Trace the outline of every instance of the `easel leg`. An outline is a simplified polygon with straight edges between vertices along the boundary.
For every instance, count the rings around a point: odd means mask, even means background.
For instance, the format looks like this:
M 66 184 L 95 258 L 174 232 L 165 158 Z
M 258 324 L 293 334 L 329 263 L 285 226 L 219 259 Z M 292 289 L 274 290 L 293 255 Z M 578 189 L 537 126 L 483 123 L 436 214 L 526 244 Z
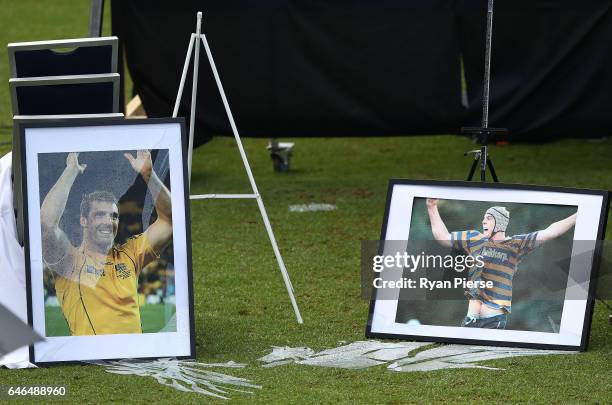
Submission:
M 190 61 L 191 61 L 191 54 L 192 54 L 195 37 L 192 33 L 190 40 L 183 69 L 178 91 L 172 116 L 174 118 L 178 117 L 178 112 L 180 105 L 184 88 L 185 83 Z
M 222 101 L 227 115 L 248 177 L 254 194 L 257 195 L 257 201 L 263 221 L 271 243 L 291 301 L 298 323 L 302 324 L 303 321 L 293 293 L 293 288 L 275 239 L 263 202 L 259 193 L 245 152 L 226 96 L 208 43 L 205 34 L 199 34 L 199 26 L 198 28 L 198 35 L 202 40 Z M 193 100 L 192 102 L 192 108 L 194 108 Z
M 480 164 L 481 170 L 480 177 L 482 182 L 486 182 L 486 171 L 487 167 L 488 153 L 486 144 L 482 146 L 481 145 L 480 160 Z
M 479 162 L 479 159 L 474 159 L 470 170 L 467 179 L 467 181 L 472 181 L 474 174 Z
M 489 159 L 487 159 L 487 165 L 488 167 L 494 182 L 499 182 L 498 178 L 495 171 L 492 161 Z
M 199 61 L 200 41 L 196 41 L 195 46 L 194 71 L 192 89 L 190 120 L 189 131 L 188 160 L 188 171 L 189 191 L 191 184 L 192 161 L 193 151 L 195 119 L 197 94 L 199 65 Z M 201 26 L 202 12 L 197 12 L 197 20 L 196 37 L 200 37 L 201 33 Z
M 257 203 L 267 232 L 279 267 L 293 308 L 297 319 L 298 323 L 302 324 L 303 320 L 300 313 L 299 308 L 295 299 L 293 287 L 280 252 L 264 205 L 261 197 L 258 193 Z

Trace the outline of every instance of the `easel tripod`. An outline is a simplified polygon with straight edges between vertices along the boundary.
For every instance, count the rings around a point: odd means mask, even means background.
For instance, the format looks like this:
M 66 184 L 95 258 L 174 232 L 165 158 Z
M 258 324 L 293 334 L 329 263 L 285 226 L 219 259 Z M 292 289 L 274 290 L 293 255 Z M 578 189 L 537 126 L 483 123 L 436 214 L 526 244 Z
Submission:
M 252 194 L 220 194 L 190 195 L 190 200 L 209 199 L 255 199 L 259 209 L 288 293 L 298 323 L 304 323 L 295 299 L 291 282 L 281 255 L 264 205 L 256 184 L 245 152 L 226 96 L 206 37 L 201 31 L 202 13 L 198 11 L 196 32 L 191 35 L 177 96 L 173 112 L 173 117 L 177 117 L 192 53 L 195 47 L 194 63 L 189 130 L 188 159 L 188 173 L 189 187 L 191 182 L 193 148 L 198 79 L 200 44 L 202 42 L 220 94 L 243 164 L 251 185 Z
M 494 0 L 489 0 L 488 4 L 485 55 L 484 83 L 483 88 L 483 104 L 482 127 L 465 127 L 461 129 L 461 133 L 476 136 L 477 140 L 480 145 L 480 149 L 474 150 L 464 153 L 464 156 L 473 155 L 474 159 L 466 181 L 471 181 L 478 166 L 480 167 L 480 181 L 485 182 L 487 168 L 490 170 L 494 183 L 499 181 L 492 162 L 488 154 L 488 144 L 491 136 L 507 134 L 507 129 L 497 128 L 489 128 L 490 81 L 491 71 L 492 36 L 493 20 Z

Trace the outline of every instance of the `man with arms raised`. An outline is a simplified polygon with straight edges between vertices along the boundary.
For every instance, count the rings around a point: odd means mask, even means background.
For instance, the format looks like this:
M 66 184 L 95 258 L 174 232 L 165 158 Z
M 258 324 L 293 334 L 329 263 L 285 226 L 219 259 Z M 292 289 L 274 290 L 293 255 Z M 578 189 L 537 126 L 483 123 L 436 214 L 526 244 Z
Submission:
M 96 191 L 83 196 L 80 208 L 80 224 L 82 232 L 81 246 L 73 246 L 59 224 L 65 209 L 70 191 L 77 177 L 86 170 L 86 165 L 78 163 L 78 153 L 69 153 L 66 162 L 66 167 L 43 201 L 41 209 L 42 245 L 43 259 L 47 267 L 53 273 L 57 297 L 72 335 L 86 335 L 142 333 L 137 291 L 138 277 L 143 267 L 157 258 L 172 239 L 171 199 L 169 191 L 154 172 L 150 152 L 145 150 L 139 150 L 135 157 L 128 153 L 124 155 L 135 172 L 141 175 L 155 204 L 158 219 L 142 233 L 128 238 L 124 244 L 115 244 L 119 221 L 117 200 L 113 194 L 107 191 Z
M 442 245 L 455 248 L 475 257 L 480 256 L 485 265 L 481 268 L 472 268 L 467 276 L 469 280 L 485 282 L 491 281 L 494 287 L 471 289 L 465 292 L 469 302 L 468 313 L 460 326 L 496 329 L 505 329 L 507 322 L 507 317 L 511 310 L 513 278 L 522 259 L 530 252 L 544 242 L 560 237 L 574 226 L 576 221 L 576 214 L 554 223 L 542 230 L 526 234 L 507 237 L 505 233 L 511 216 L 506 208 L 497 206 L 489 208 L 485 213 L 482 222 L 483 232 L 469 230 L 449 233 L 439 213 L 437 199 L 427 199 L 426 204 L 434 238 Z

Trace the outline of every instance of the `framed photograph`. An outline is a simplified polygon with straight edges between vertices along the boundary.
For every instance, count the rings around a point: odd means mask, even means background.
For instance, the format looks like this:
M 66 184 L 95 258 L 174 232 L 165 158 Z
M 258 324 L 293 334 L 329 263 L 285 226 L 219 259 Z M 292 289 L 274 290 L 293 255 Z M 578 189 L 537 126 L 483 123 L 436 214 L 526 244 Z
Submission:
M 372 293 L 366 335 L 375 338 L 394 338 L 423 341 L 584 351 L 587 346 L 592 312 L 600 246 L 597 242 L 603 240 L 609 205 L 609 191 L 604 191 L 487 183 L 392 180 L 389 187 L 381 238 L 371 268 Z
M 31 361 L 37 364 L 107 359 L 168 357 L 195 358 L 190 230 L 184 125 L 183 119 L 124 120 L 120 119 L 90 119 L 73 121 L 24 121 L 20 123 L 22 182 L 24 198 L 24 226 L 29 323 L 45 340 L 30 347 Z

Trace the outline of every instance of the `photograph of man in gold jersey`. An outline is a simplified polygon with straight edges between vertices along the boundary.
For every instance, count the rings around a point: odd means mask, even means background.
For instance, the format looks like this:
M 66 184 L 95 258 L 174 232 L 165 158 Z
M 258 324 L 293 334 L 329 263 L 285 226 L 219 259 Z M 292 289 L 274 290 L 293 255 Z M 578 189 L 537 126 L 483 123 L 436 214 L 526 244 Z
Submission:
M 45 266 L 52 274 L 57 299 L 71 336 L 143 333 L 138 290 L 139 275 L 148 263 L 154 262 L 171 242 L 173 234 L 170 192 L 154 171 L 150 150 L 140 150 L 135 153 L 123 153 L 133 171 L 143 179 L 153 202 L 157 217 L 143 232 L 129 237 L 122 244 L 116 241 L 119 225 L 119 204 L 115 195 L 109 190 L 98 190 L 82 195 L 79 221 L 82 237 L 80 245 L 74 244 L 62 228 L 61 224 L 71 190 L 77 178 L 87 170 L 87 165 L 79 162 L 79 153 L 69 153 L 66 159 L 66 165 L 62 173 L 43 200 L 41 210 L 42 255 Z

